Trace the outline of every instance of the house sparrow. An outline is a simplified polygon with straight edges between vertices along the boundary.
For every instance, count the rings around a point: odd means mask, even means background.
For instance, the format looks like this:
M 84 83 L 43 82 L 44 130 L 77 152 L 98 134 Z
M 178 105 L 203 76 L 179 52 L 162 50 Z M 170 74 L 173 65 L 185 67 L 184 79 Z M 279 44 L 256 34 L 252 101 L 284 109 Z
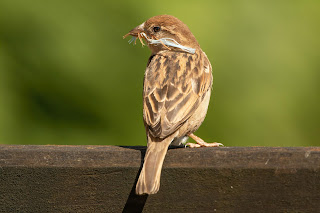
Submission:
M 179 145 L 185 142 L 190 137 L 194 139 L 198 144 L 188 143 L 187 145 L 191 147 L 215 147 L 221 145 L 220 143 L 207 143 L 193 134 L 199 127 L 203 121 L 206 115 L 211 94 L 212 80 L 212 70 L 211 65 L 206 55 L 201 49 L 196 39 L 187 26 L 181 21 L 174 16 L 166 15 L 160 15 L 149 19 L 129 32 L 124 38 L 131 34 L 135 39 L 139 38 L 142 44 L 144 39 L 151 51 L 151 55 L 148 61 L 146 71 L 145 69 L 143 96 L 143 117 L 148 143 L 143 166 L 136 187 L 136 194 L 154 194 L 158 192 L 160 185 L 160 179 L 162 167 L 166 153 L 170 144 Z

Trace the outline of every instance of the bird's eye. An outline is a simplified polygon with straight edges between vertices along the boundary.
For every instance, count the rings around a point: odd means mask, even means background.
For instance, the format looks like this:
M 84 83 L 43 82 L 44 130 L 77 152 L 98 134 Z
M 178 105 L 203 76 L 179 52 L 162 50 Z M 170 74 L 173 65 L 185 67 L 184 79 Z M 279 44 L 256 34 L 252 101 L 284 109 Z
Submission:
M 153 27 L 153 30 L 155 33 L 160 31 L 162 29 L 158 26 L 154 26 L 156 27 Z

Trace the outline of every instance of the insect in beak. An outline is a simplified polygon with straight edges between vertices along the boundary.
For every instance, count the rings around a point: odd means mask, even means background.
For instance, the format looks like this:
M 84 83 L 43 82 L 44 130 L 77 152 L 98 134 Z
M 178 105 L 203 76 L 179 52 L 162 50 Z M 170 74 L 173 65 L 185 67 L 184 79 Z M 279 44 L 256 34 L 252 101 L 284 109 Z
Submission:
M 122 37 L 125 38 L 130 35 L 134 37 L 133 38 L 129 40 L 129 43 L 133 42 L 134 40 L 136 45 L 136 40 L 138 37 L 142 45 L 146 45 L 143 42 L 142 38 L 144 38 L 141 35 L 141 33 L 144 33 L 144 23 L 142 23 L 142 24 L 133 29 L 127 34 Z

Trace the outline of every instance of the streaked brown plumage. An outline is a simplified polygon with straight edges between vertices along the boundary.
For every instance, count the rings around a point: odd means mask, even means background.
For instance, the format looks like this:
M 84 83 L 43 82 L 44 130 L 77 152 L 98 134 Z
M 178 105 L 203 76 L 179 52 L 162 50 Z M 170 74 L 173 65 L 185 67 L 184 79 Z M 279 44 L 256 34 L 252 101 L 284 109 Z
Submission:
M 144 81 L 143 100 L 143 115 L 148 141 L 148 145 L 143 166 L 136 187 L 136 194 L 155 194 L 159 190 L 162 165 L 169 145 L 172 143 L 176 145 L 180 144 L 183 140 L 189 136 L 196 140 L 197 144 L 188 144 L 192 147 L 207 146 L 219 146 L 219 143 L 206 143 L 192 133 L 197 130 L 203 121 L 206 115 L 210 98 L 212 82 L 212 70 L 211 65 L 206 55 L 201 49 L 197 41 L 187 26 L 177 18 L 168 15 L 154 16 L 132 30 L 127 34 L 140 38 L 140 33 L 144 33 L 149 37 L 154 39 L 169 38 L 175 39 L 181 45 L 195 49 L 195 54 L 189 53 L 175 47 L 167 46 L 163 43 L 158 45 L 147 43 L 152 53 L 149 59 L 145 73 Z

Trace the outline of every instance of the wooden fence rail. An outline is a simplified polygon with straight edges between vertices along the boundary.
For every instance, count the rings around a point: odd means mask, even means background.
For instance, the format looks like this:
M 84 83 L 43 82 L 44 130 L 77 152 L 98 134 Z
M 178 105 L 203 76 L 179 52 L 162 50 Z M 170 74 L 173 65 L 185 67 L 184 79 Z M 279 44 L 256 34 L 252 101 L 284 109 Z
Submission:
M 320 212 L 320 147 L 297 147 L 293 148 L 267 147 L 230 147 L 208 148 L 171 148 L 166 157 L 162 173 L 161 186 L 158 194 L 147 196 L 138 196 L 134 194 L 135 185 L 143 159 L 146 147 L 88 146 L 46 146 L 0 145 L 0 212 L 224 212 Z

